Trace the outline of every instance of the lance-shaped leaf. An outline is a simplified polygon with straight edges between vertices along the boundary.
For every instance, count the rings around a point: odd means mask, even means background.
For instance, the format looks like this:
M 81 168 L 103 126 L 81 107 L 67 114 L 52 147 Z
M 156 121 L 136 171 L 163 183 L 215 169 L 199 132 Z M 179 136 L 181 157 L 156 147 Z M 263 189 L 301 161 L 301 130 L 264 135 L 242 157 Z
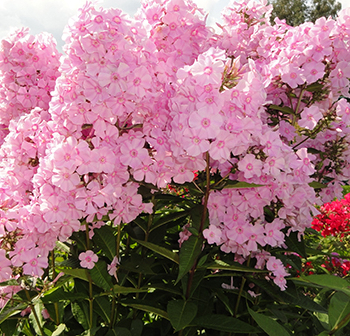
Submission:
M 263 187 L 264 185 L 252 183 L 245 182 L 243 181 L 239 182 L 237 181 L 227 180 L 227 182 L 223 188 L 239 189 L 246 188 L 250 188 Z
M 258 333 L 259 329 L 235 318 L 223 315 L 215 314 L 211 314 L 213 315 L 208 315 L 202 316 L 195 318 L 191 324 L 204 328 L 210 329 L 217 330 L 228 333 L 243 334 Z
M 107 269 L 107 265 L 105 261 L 99 260 L 95 265 L 90 271 L 91 278 L 94 283 L 99 287 L 104 289 L 106 291 L 110 291 L 113 286 L 113 284 L 111 280 L 111 276 L 108 274 Z
M 339 328 L 340 329 L 339 327 L 343 327 L 349 323 L 350 319 L 350 297 L 340 292 L 336 292 L 332 297 L 330 303 L 328 312 L 329 318 L 329 324 L 331 329 Z
M 164 247 L 148 242 L 140 240 L 134 239 L 134 241 L 147 248 L 165 257 L 178 264 L 179 262 L 179 257 L 177 253 L 167 249 Z
M 109 226 L 105 225 L 100 228 L 101 229 L 94 230 L 94 235 L 93 240 L 96 245 L 100 248 L 107 257 L 108 259 L 112 261 L 116 253 L 116 237 L 114 236 L 114 232 L 115 230 Z
M 261 270 L 245 266 L 235 262 L 233 262 L 229 264 L 221 260 L 216 260 L 211 263 L 202 267 L 204 267 L 208 269 L 232 271 L 236 271 L 254 273 L 265 273 L 268 271 L 264 270 Z
M 127 287 L 121 286 L 116 284 L 116 285 L 113 286 L 113 290 L 114 294 L 124 294 L 135 293 L 148 292 L 149 289 L 147 288 L 142 288 L 140 289 L 131 287 Z
M 270 336 L 290 336 L 289 332 L 281 325 L 276 321 L 270 317 L 262 314 L 257 313 L 252 310 L 248 307 L 248 310 L 250 314 L 257 323 L 261 329 L 262 329 Z
M 167 307 L 167 311 L 170 321 L 172 325 L 175 330 L 175 332 L 183 329 L 190 324 L 195 317 L 197 313 L 197 305 L 191 302 L 183 300 L 173 300 L 168 303 Z
M 318 275 L 316 275 L 302 276 L 298 278 L 295 278 L 296 282 L 302 282 L 305 284 L 313 284 L 335 290 L 340 291 L 350 296 L 350 282 L 345 279 L 338 277 L 334 275 L 322 274 Z
M 175 284 L 177 284 L 186 273 L 190 271 L 199 255 L 201 252 L 203 244 L 203 239 L 200 239 L 202 238 L 191 235 L 188 240 L 184 241 L 181 247 L 179 257 L 179 270 L 178 277 Z
M 150 232 L 164 225 L 175 221 L 183 218 L 183 219 L 188 216 L 191 210 L 189 208 L 188 210 L 173 212 L 175 213 L 170 213 L 161 217 L 158 221 L 156 221 L 152 227 L 151 226 Z
M 138 300 L 121 300 L 120 302 L 122 305 L 141 310 L 146 312 L 155 314 L 159 316 L 169 320 L 169 318 L 167 312 L 160 308 L 152 305 L 150 304 L 144 303 L 144 301 Z
M 271 109 L 272 109 L 288 114 L 295 114 L 294 110 L 287 106 L 283 106 L 273 105 L 274 104 L 267 106 Z

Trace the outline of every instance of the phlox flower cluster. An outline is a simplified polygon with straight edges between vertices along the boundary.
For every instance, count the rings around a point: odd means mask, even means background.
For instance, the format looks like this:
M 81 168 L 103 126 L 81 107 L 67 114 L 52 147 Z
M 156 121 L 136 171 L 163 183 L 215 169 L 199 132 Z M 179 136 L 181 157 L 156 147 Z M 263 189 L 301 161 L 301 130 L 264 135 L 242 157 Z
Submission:
M 23 274 L 41 276 L 47 264 L 47 257 L 57 240 L 65 241 L 86 222 L 91 238 L 94 229 L 105 224 L 106 218 L 116 225 L 133 221 L 141 212 L 152 213 L 153 204 L 144 201 L 139 190 L 140 184 L 151 184 L 156 192 L 163 192 L 169 184 L 182 184 L 193 181 L 196 172 L 207 171 L 222 177 L 228 188 L 211 190 L 208 201 L 210 226 L 202 232 L 209 244 L 217 244 L 224 253 L 235 253 L 236 260 L 243 262 L 249 256 L 255 257 L 257 269 L 266 267 L 277 285 L 285 290 L 287 273 L 279 259 L 264 250 L 273 247 L 283 247 L 286 235 L 293 231 L 302 234 L 311 223 L 316 204 L 339 193 L 341 181 L 350 177 L 348 144 L 350 106 L 345 99 L 337 99 L 348 90 L 350 13 L 343 11 L 337 20 L 323 19 L 292 28 L 279 21 L 271 26 L 268 19 L 270 6 L 252 1 L 229 5 L 223 12 L 225 22 L 219 35 L 205 25 L 205 16 L 191 1 L 177 0 L 142 1 L 142 7 L 133 19 L 118 9 L 103 9 L 87 3 L 64 29 L 65 48 L 57 70 L 56 55 L 54 40 L 47 38 L 49 47 L 39 42 L 31 43 L 33 56 L 52 55 L 34 73 L 53 75 L 32 81 L 32 86 L 18 79 L 23 73 L 31 73 L 33 66 L 25 63 L 19 74 L 3 61 L 14 62 L 19 56 L 8 45 L 24 45 L 37 39 L 18 33 L 14 39 L 3 43 L 0 59 L 2 77 L 1 106 L 8 108 L 13 85 L 19 85 L 18 95 L 36 97 L 41 81 L 50 78 L 55 85 L 47 105 L 41 105 L 21 96 L 16 98 L 26 109 L 25 113 L 0 111 L 1 122 L 9 128 L 0 150 L 1 160 L 0 195 L 1 207 L 0 235 L 6 246 L 0 261 L 1 281 L 11 277 L 11 267 L 22 270 Z M 98 257 L 88 251 L 80 255 L 81 267 L 92 268 Z M 234 181 L 246 182 L 251 188 L 234 188 Z M 114 275 L 119 260 L 114 260 L 108 271 Z M 325 188 L 316 190 L 309 184 L 315 180 Z M 187 231 L 180 236 L 180 242 L 186 241 L 189 235 Z
M 312 228 L 320 232 L 325 237 L 330 235 L 344 237 L 344 235 L 347 235 L 350 230 L 350 194 L 346 194 L 344 199 L 337 200 L 323 204 L 320 208 L 320 213 L 313 219 L 312 224 Z
M 56 48 L 56 43 L 51 35 L 46 33 L 42 33 L 36 36 L 30 35 L 27 29 L 22 29 L 13 33 L 7 38 L 1 41 L 0 66 L 0 123 L 1 129 L 0 140 L 0 144 L 3 143 L 5 135 L 8 134 L 8 127 L 11 120 L 15 120 L 20 116 L 28 113 L 36 107 L 48 110 L 51 94 L 54 88 L 56 80 L 59 75 L 58 69 L 60 55 Z

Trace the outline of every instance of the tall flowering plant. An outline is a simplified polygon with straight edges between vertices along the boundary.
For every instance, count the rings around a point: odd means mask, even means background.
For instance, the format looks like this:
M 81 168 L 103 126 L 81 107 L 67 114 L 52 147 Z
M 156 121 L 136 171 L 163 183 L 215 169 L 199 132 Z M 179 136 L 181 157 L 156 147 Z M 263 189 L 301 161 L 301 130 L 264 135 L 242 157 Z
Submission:
M 0 151 L 2 172 L 0 181 L 1 221 L 0 280 L 6 282 L 0 328 L 6 333 L 15 321 L 17 330 L 33 330 L 38 334 L 67 334 L 126 335 L 166 334 L 175 330 L 181 335 L 190 335 L 207 330 L 232 333 L 272 332 L 276 328 L 288 332 L 271 315 L 266 298 L 290 303 L 296 311 L 301 306 L 323 312 L 323 308 L 309 298 L 295 299 L 295 285 L 287 286 L 285 262 L 293 262 L 292 252 L 305 254 L 302 236 L 317 211 L 315 207 L 341 193 L 341 184 L 349 178 L 349 123 L 350 106 L 342 96 L 348 93 L 350 11 L 343 10 L 336 21 L 324 18 L 292 28 L 277 20 L 273 26 L 268 22 L 272 6 L 252 1 L 232 4 L 223 10 L 224 23 L 218 35 L 205 24 L 205 15 L 193 2 L 180 0 L 145 1 L 133 19 L 117 9 L 102 9 L 88 2 L 64 29 L 65 53 L 59 60 L 52 38 L 32 37 L 22 30 L 2 42 L 0 61 L 4 134 Z M 298 320 L 285 328 L 315 328 Z M 246 307 L 256 326 L 249 324 Z M 345 323 L 330 325 L 330 329 L 343 327 Z M 29 319 L 19 317 L 30 310 Z

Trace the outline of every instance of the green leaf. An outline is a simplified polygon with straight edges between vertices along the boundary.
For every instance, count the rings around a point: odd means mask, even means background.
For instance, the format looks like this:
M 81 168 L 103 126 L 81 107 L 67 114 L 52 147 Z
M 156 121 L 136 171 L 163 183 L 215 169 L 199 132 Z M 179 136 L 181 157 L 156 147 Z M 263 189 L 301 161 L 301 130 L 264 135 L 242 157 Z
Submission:
M 323 87 L 323 84 L 316 82 L 311 84 L 306 87 L 306 91 L 312 92 L 321 91 Z
M 288 304 L 294 306 L 302 307 L 311 311 L 323 313 L 328 312 L 325 308 L 315 302 L 310 298 L 302 294 L 301 291 L 296 289 L 293 285 L 293 283 L 288 284 L 288 287 L 286 291 L 281 291 L 271 284 L 266 281 L 258 280 L 251 276 L 247 276 L 249 279 L 263 290 L 276 301 L 277 301 L 283 304 Z
M 0 328 L 3 334 L 1 335 L 6 336 L 12 336 L 17 328 L 17 324 L 19 320 L 17 319 L 7 319 L 1 323 Z
M 189 210 L 181 211 L 177 211 L 173 213 L 168 214 L 163 216 L 151 227 L 150 232 L 164 225 L 179 219 L 184 218 L 188 216 L 191 210 L 192 209 L 187 209 Z
M 268 108 L 272 109 L 288 114 L 295 114 L 294 110 L 287 106 L 283 106 L 273 105 L 274 104 L 270 105 L 269 104 Z
M 197 305 L 191 302 L 183 300 L 173 300 L 168 303 L 167 307 L 167 311 L 170 321 L 172 325 L 175 330 L 175 332 L 183 329 L 190 324 L 192 320 L 193 320 L 197 313 Z
M 124 294 L 135 293 L 148 292 L 149 289 L 148 288 L 144 289 L 140 289 L 131 287 L 124 287 L 117 284 L 113 286 L 113 290 L 112 288 L 114 294 Z
M 184 241 L 181 247 L 179 257 L 179 272 L 178 277 L 175 284 L 176 285 L 186 273 L 190 271 L 201 252 L 203 244 L 203 240 L 201 238 L 193 236 L 190 236 L 188 240 Z
M 261 270 L 253 268 L 248 267 L 235 262 L 233 262 L 229 264 L 221 260 L 216 260 L 214 261 L 208 265 L 206 265 L 202 266 L 208 269 L 221 270 L 239 271 L 241 272 L 260 273 L 264 273 L 268 272 L 265 270 Z
M 134 300 L 121 300 L 120 302 L 122 305 L 137 309 L 148 312 L 148 313 L 152 313 L 169 320 L 169 318 L 167 312 L 157 307 L 143 303 L 143 301 L 139 300 L 140 301 Z
M 336 292 L 332 297 L 330 303 L 328 312 L 329 314 L 329 324 L 331 329 L 332 329 L 336 328 L 343 319 L 347 317 L 347 316 L 350 312 L 350 300 L 349 296 L 345 295 L 344 294 L 340 292 Z M 342 323 L 342 327 L 343 327 L 347 324 L 348 324 L 350 318 L 350 314 L 346 322 L 346 320 Z
M 307 258 L 304 241 L 303 239 L 299 240 L 299 238 L 297 232 L 291 232 L 289 236 L 286 236 L 285 241 L 286 245 L 288 246 L 288 250 L 292 251 L 295 253 L 297 253 L 304 258 Z
M 40 335 L 41 333 L 41 329 L 42 329 L 45 322 L 41 313 L 44 307 L 43 303 L 39 300 L 35 303 L 34 308 L 34 312 L 33 309 L 29 315 L 29 319 L 31 324 L 35 331 L 37 335 Z M 35 316 L 36 313 L 36 318 Z
M 100 259 L 90 271 L 91 278 L 94 283 L 95 284 L 99 287 L 104 289 L 105 291 L 109 291 L 112 289 L 113 285 L 112 280 L 111 282 L 112 277 L 108 274 L 107 269 L 107 263 Z
M 114 234 L 115 230 L 111 227 L 107 225 L 106 225 L 96 230 L 94 230 L 93 242 L 99 247 L 110 261 L 112 261 L 116 253 L 116 238 Z
M 275 320 L 268 316 L 261 314 L 255 312 L 248 307 L 248 310 L 250 314 L 257 323 L 261 329 L 262 329 L 270 336 L 290 336 L 289 332 L 277 322 Z
M 316 189 L 322 188 L 326 188 L 327 186 L 328 185 L 315 181 L 311 182 L 308 185 L 313 188 Z
M 53 302 L 66 301 L 66 300 L 70 301 L 83 300 L 88 298 L 88 294 L 80 292 L 76 292 L 76 293 L 72 292 L 68 292 L 66 291 L 62 288 L 57 288 L 55 287 L 51 289 L 47 293 L 46 292 L 42 298 L 43 303 Z
M 143 327 L 144 325 L 142 321 L 138 319 L 131 321 L 131 326 L 130 331 L 132 336 L 142 336 Z
M 199 327 L 205 328 L 222 331 L 222 332 L 242 334 L 257 333 L 260 331 L 249 324 L 232 317 L 216 314 L 212 314 L 198 317 L 194 319 L 191 325 L 195 325 Z
M 134 239 L 132 239 L 141 245 L 165 257 L 178 264 L 179 262 L 179 257 L 177 253 L 167 249 L 167 248 L 148 242 L 140 240 Z
M 117 327 L 114 329 L 115 333 L 114 335 L 117 336 L 132 336 L 131 332 L 126 328 L 121 327 Z
M 237 181 L 227 180 L 227 184 L 225 184 L 224 189 L 227 188 L 239 189 L 244 188 L 250 188 L 263 187 L 264 185 L 252 183 L 245 182 L 243 181 L 239 182 Z
M 153 274 L 155 274 L 153 270 L 152 271 L 152 266 L 154 262 L 154 258 L 144 258 L 140 255 L 136 254 L 132 254 L 130 259 L 123 259 L 123 261 L 119 267 L 128 271 L 132 272 L 155 275 Z
M 350 296 L 350 282 L 345 279 L 336 276 L 334 275 L 323 274 L 319 275 L 315 275 L 303 276 L 296 278 L 295 279 L 303 282 L 307 284 L 308 283 L 315 284 L 322 287 L 326 287 L 335 290 L 340 291 Z
M 89 280 L 85 269 L 75 269 L 61 268 L 57 267 L 57 271 L 65 273 L 65 274 L 73 276 L 74 278 L 78 278 L 84 280 L 88 282 Z
M 111 311 L 111 304 L 109 300 L 105 297 L 99 296 L 101 297 L 95 297 L 93 303 L 93 308 L 96 313 L 103 319 L 105 324 L 109 324 L 110 323 Z
M 62 323 L 61 324 L 60 323 L 52 334 L 51 336 L 58 336 L 62 334 L 65 330 L 66 329 L 66 325 Z
M 2 309 L 0 316 L 0 324 L 4 323 L 2 322 L 4 321 L 10 317 L 18 313 L 27 308 L 28 305 L 24 303 L 19 303 L 19 304 L 13 307 L 7 308 L 6 307 Z
M 73 315 L 77 321 L 84 329 L 84 330 L 88 330 L 89 328 L 89 316 L 87 304 L 86 302 L 82 302 L 78 303 L 77 302 L 73 302 L 72 304 L 71 302 L 71 310 Z

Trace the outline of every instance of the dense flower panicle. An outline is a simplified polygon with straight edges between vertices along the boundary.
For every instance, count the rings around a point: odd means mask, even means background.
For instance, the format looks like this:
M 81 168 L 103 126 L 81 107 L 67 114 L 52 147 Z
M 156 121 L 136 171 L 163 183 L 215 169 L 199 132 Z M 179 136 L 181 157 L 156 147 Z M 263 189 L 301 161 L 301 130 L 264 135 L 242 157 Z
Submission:
M 15 120 L 23 114 L 29 113 L 33 108 L 38 107 L 47 110 L 51 99 L 51 92 L 54 88 L 56 79 L 59 75 L 58 67 L 60 55 L 56 48 L 56 43 L 51 35 L 44 33 L 37 36 L 30 35 L 27 28 L 13 32 L 8 38 L 2 40 L 0 50 L 0 98 L 0 123 L 4 127 L 8 127 L 11 120 Z M 1 145 L 7 132 L 4 130 L 0 140 Z
M 341 183 L 350 178 L 349 126 L 350 106 L 345 99 L 337 99 L 348 90 L 350 72 L 348 64 L 350 30 L 345 11 L 341 12 L 338 19 L 321 19 L 292 28 L 277 19 L 273 26 L 269 22 L 271 6 L 253 1 L 230 4 L 223 12 L 222 34 L 215 34 L 205 23 L 205 15 L 191 1 L 175 0 L 160 0 L 156 2 L 144 1 L 134 19 L 116 9 L 105 10 L 88 3 L 69 22 L 64 31 L 66 56 L 62 56 L 59 63 L 54 41 L 46 34 L 34 37 L 23 30 L 3 41 L 0 56 L 0 121 L 4 135 L 0 152 L 0 193 L 1 211 L 0 234 L 4 242 L 11 233 L 17 237 L 9 248 L 9 253 L 2 252 L 2 278 L 11 277 L 11 267 L 22 267 L 24 274 L 41 276 L 47 264 L 47 256 L 57 240 L 65 241 L 74 231 L 79 231 L 83 220 L 89 223 L 89 236 L 108 219 L 115 225 L 132 222 L 141 212 L 152 213 L 153 203 L 145 203 L 138 189 L 141 183 L 151 184 L 160 192 L 170 184 L 192 182 L 197 171 L 204 171 L 209 164 L 209 172 L 221 176 L 229 188 L 211 190 L 208 201 L 209 225 L 202 233 L 209 244 L 217 244 L 224 253 L 235 253 L 236 260 L 242 262 L 250 255 L 255 256 L 257 268 L 266 267 L 274 281 L 281 289 L 285 289 L 287 273 L 278 259 L 263 249 L 284 246 L 286 234 L 295 231 L 301 234 L 310 226 L 315 207 L 339 192 Z M 91 251 L 80 254 L 81 267 L 93 268 L 98 257 Z M 186 225 L 180 235 L 180 244 L 191 235 Z M 110 275 L 114 274 L 118 263 L 115 259 L 109 267 Z M 312 181 L 322 182 L 323 190 L 309 186 Z M 246 183 L 246 188 L 234 188 L 235 181 Z
M 312 227 L 316 230 L 321 232 L 321 234 L 325 237 L 330 235 L 343 237 L 345 235 L 350 231 L 350 196 L 348 193 L 345 198 L 326 203 L 320 207 L 320 211 L 321 213 L 315 217 L 312 223 Z

